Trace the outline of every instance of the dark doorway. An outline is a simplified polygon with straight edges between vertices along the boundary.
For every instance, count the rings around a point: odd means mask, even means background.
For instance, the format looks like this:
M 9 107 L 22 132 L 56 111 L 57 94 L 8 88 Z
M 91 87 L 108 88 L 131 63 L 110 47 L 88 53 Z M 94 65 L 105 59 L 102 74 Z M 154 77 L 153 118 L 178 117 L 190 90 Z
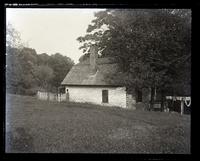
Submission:
M 102 90 L 102 103 L 108 103 L 108 90 Z
M 142 102 L 142 91 L 140 90 L 136 90 L 136 102 Z

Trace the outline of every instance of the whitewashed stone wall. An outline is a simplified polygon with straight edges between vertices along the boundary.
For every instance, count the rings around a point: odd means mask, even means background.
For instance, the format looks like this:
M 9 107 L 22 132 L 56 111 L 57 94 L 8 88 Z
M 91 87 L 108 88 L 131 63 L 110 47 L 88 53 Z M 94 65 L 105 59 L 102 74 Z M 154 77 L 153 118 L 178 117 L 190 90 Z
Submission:
M 103 105 L 110 106 L 118 106 L 124 108 L 126 108 L 126 91 L 125 87 L 92 87 L 74 86 L 66 86 L 66 90 L 67 88 L 69 92 L 69 101 L 80 102 L 86 102 Z M 102 90 L 108 90 L 108 103 L 102 103 Z

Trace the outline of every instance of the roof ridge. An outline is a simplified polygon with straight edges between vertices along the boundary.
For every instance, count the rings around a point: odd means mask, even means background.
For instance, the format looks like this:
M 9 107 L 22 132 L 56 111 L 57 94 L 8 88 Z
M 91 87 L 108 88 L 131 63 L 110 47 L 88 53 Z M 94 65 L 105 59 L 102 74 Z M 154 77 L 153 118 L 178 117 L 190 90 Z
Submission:
M 97 67 L 98 69 L 95 73 L 91 74 L 91 70 L 90 65 L 89 63 L 79 63 L 75 64 L 66 76 L 61 84 L 70 84 L 89 85 L 114 85 L 113 83 L 109 83 L 106 79 L 107 75 L 110 74 L 116 73 L 118 70 L 118 66 L 116 62 L 107 61 L 105 62 L 97 63 Z

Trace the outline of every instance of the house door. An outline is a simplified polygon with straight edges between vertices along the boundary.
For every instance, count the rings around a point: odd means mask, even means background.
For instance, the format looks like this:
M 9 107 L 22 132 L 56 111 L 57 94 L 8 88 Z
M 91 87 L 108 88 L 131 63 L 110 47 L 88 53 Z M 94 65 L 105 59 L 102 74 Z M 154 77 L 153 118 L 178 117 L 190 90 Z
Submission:
M 102 103 L 108 103 L 108 90 L 102 90 Z
M 136 99 L 137 97 L 136 102 L 142 102 L 142 91 L 140 90 L 135 91 L 137 92 L 137 96 Z

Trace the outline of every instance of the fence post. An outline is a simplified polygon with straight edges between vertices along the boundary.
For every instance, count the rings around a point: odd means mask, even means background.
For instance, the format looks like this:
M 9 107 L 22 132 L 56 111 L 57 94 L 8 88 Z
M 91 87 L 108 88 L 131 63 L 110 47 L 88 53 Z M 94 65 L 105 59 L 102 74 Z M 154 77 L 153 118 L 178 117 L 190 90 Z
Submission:
M 181 115 L 185 114 L 184 113 L 184 102 L 182 97 L 181 102 Z
M 49 102 L 49 92 L 47 92 L 47 99 Z
M 39 91 L 37 91 L 37 97 L 39 100 Z

